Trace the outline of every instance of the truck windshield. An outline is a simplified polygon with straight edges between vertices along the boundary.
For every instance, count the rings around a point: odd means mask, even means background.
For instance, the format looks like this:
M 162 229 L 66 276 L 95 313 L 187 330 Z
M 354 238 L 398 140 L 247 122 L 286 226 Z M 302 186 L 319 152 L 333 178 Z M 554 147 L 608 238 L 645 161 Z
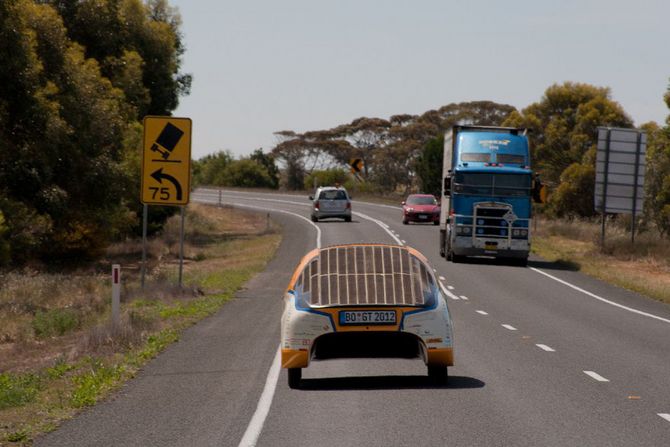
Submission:
M 530 196 L 531 180 L 530 174 L 500 174 L 478 173 L 467 173 L 459 172 L 455 174 L 454 185 L 454 192 L 456 193 L 483 196 Z

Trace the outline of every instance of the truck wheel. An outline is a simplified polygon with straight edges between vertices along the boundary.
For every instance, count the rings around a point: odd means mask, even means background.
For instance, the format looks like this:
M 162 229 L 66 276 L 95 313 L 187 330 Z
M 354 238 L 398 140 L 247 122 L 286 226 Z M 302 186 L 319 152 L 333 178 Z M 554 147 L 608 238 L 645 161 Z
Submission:
M 438 365 L 428 365 L 428 377 L 432 384 L 440 386 L 444 386 L 448 384 L 448 369 L 446 366 Z
M 314 222 L 318 222 L 318 218 L 316 216 L 312 215 L 311 218 L 312 221 Z
M 350 222 L 352 221 L 352 217 L 350 216 L 348 216 L 344 218 L 345 222 Z
M 288 384 L 290 388 L 295 389 L 299 389 L 301 380 L 302 372 L 302 368 L 288 368 Z
M 523 258 L 519 258 L 515 259 L 515 264 L 522 267 L 526 267 L 528 264 L 528 257 L 521 257 Z

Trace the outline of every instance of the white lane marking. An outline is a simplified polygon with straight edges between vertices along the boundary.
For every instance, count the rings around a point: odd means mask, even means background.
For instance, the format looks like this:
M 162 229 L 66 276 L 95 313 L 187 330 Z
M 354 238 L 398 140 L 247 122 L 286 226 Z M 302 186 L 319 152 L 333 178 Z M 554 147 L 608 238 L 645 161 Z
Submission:
M 281 350 L 279 346 L 267 377 L 265 385 L 254 414 L 239 444 L 239 447 L 252 447 L 256 445 L 272 403 L 273 398 L 280 371 L 280 354 Z
M 391 230 L 390 230 L 388 225 L 383 222 L 379 220 L 358 212 L 352 212 L 353 214 L 363 218 L 371 221 L 377 224 L 389 234 L 398 244 L 399 245 L 403 245 L 405 241 L 401 241 L 398 237 L 395 236 Z
M 433 272 L 435 273 L 438 271 L 434 268 L 433 267 Z
M 584 373 L 592 378 L 597 381 L 602 382 L 608 382 L 610 381 L 597 373 L 593 371 L 583 371 Z
M 280 368 L 280 347 L 279 347 L 267 376 L 265 385 L 253 416 L 239 444 L 239 447 L 255 447 L 270 409 L 278 380 Z M 317 233 L 316 244 L 317 249 L 321 247 L 321 229 L 310 220 L 301 215 L 287 211 L 247 205 L 234 204 L 239 207 L 254 209 L 258 209 L 282 213 L 294 216 L 304 220 L 316 228 Z
M 552 348 L 544 344 L 536 344 L 536 346 L 543 350 L 547 352 L 554 352 L 556 351 Z
M 444 294 L 448 296 L 452 299 L 455 300 L 459 300 L 459 298 L 455 295 L 447 290 L 443 283 L 440 281 L 438 281 L 441 288 Z
M 645 312 L 629 307 L 620 304 L 606 299 L 563 280 L 538 269 L 530 266 L 530 269 L 545 276 L 550 278 L 571 288 L 594 298 L 600 301 L 608 304 L 625 310 L 634 313 L 651 318 L 668 323 L 670 323 L 670 319 L 668 319 L 652 314 Z
M 404 245 L 404 241 L 402 241 L 397 237 L 393 233 L 387 224 L 379 220 L 369 216 L 363 213 L 353 211 L 352 214 L 362 218 L 373 222 L 379 225 L 383 229 L 396 241 L 398 245 Z M 279 203 L 285 203 L 289 204 L 305 206 L 309 206 L 310 204 L 306 204 L 303 202 L 298 202 L 286 200 L 273 199 L 254 197 L 254 201 L 255 200 Z M 218 191 L 217 191 L 211 195 L 213 201 L 218 201 Z M 235 198 L 235 196 L 231 195 L 223 194 L 222 197 Z M 235 204 L 236 207 L 240 205 Z M 290 213 L 295 215 L 295 213 Z
M 461 295 L 460 298 L 467 301 L 468 299 L 468 297 L 463 295 Z
M 402 209 L 402 207 L 363 201 L 356 200 L 352 200 L 352 202 L 361 204 L 400 210 Z M 245 195 L 260 194 L 256 192 L 227 190 L 221 189 L 222 192 L 230 194 L 247 194 Z M 290 194 L 272 193 L 268 192 L 263 194 L 297 198 L 301 198 L 304 196 L 297 194 Z M 218 194 L 219 189 L 198 188 L 196 192 L 201 191 L 208 192 L 212 194 Z
M 448 285 L 447 284 L 447 288 L 450 290 L 454 290 L 455 288 L 454 286 Z
M 517 330 L 514 326 L 507 324 L 502 324 L 501 326 L 511 331 L 515 331 Z
M 488 313 L 482 310 L 476 310 L 476 312 L 482 315 L 488 315 Z
M 255 209 L 272 212 L 276 212 L 291 215 L 299 218 L 304 220 L 310 224 L 316 229 L 317 233 L 316 247 L 321 249 L 321 229 L 315 223 L 303 216 L 299 214 L 283 210 L 269 208 L 249 205 L 236 204 L 233 206 L 237 207 Z M 198 199 L 194 197 L 194 201 Z M 203 202 L 206 203 L 211 203 L 209 202 Z
M 657 415 L 669 422 L 670 422 L 670 414 L 666 413 L 658 413 Z
M 402 243 L 405 244 L 406 244 L 406 241 L 405 240 L 401 240 Z
M 446 281 L 446 278 L 443 276 L 439 276 L 439 279 L 442 281 Z

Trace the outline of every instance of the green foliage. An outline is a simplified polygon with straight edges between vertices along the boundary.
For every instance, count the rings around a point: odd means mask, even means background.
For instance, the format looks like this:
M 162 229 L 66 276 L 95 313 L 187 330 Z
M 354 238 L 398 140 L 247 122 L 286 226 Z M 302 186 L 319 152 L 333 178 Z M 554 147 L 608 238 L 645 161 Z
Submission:
M 540 172 L 545 183 L 556 186 L 559 184 L 561 175 L 566 168 L 574 163 L 580 163 L 586 152 L 594 147 L 597 137 L 596 133 L 597 126 L 631 127 L 632 123 L 619 104 L 611 100 L 609 89 L 585 84 L 567 82 L 561 85 L 555 84 L 548 88 L 540 102 L 532 104 L 519 113 L 513 113 L 503 125 L 532 128 L 531 147 L 535 170 Z
M 266 168 L 261 164 L 253 160 L 244 158 L 239 160 L 234 160 L 227 165 L 224 169 L 221 176 L 223 181 L 222 186 L 247 187 L 260 187 L 271 188 L 274 184 Z
M 33 401 L 40 389 L 41 383 L 40 376 L 33 374 L 20 374 L 0 373 L 0 410 L 8 408 L 21 406 Z
M 36 314 L 32 322 L 32 326 L 37 338 L 43 338 L 57 336 L 61 336 L 79 327 L 79 317 L 76 311 L 72 309 L 52 309 L 45 312 L 39 311 Z
M 75 385 L 74 391 L 72 392 L 71 401 L 72 406 L 76 408 L 93 405 L 103 393 L 114 386 L 119 380 L 125 371 L 126 367 L 118 365 L 106 366 L 100 360 L 90 359 L 90 370 L 74 377 L 72 380 Z
M 207 155 L 194 163 L 194 182 L 198 185 L 221 186 L 223 185 L 225 180 L 223 176 L 223 173 L 226 167 L 233 161 L 234 157 L 230 151 L 219 151 L 215 153 Z
M 313 171 L 308 175 L 306 177 L 304 183 L 304 189 L 309 190 L 313 189 L 315 185 L 318 186 L 332 186 L 338 183 L 343 186 L 347 182 L 349 175 L 344 169 L 338 168 L 334 168 L 330 169 Z
M 554 188 L 559 197 L 552 199 L 555 213 L 572 216 L 593 216 L 593 208 L 592 197 L 593 185 L 586 184 L 595 166 L 595 148 L 598 126 L 632 127 L 632 122 L 619 104 L 610 99 L 610 89 L 584 84 L 567 82 L 561 85 L 555 84 L 548 88 L 540 102 L 532 104 L 519 113 L 512 113 L 503 125 L 518 127 L 528 127 L 533 131 L 530 135 L 533 168 L 541 174 L 543 181 L 550 189 Z M 567 181 L 579 181 L 581 185 L 588 188 L 578 192 L 573 185 L 563 183 Z M 571 170 L 564 176 L 566 169 Z
M 139 178 L 138 140 L 138 120 L 146 113 L 167 114 L 176 107 L 178 95 L 188 91 L 190 77 L 179 74 L 180 58 L 183 52 L 177 13 L 162 0 L 153 0 L 145 4 L 138 0 L 54 0 L 39 2 L 28 0 L 7 0 L 0 4 L 0 101 L 0 209 L 5 219 L 5 233 L 0 236 L 0 263 L 7 263 L 6 251 L 14 265 L 39 257 L 50 262 L 58 260 L 79 260 L 98 256 L 110 240 L 122 237 L 137 227 Z
M 435 195 L 436 197 L 440 197 L 442 192 L 442 187 L 441 182 L 442 174 L 444 143 L 444 135 L 440 135 L 439 137 L 432 139 L 425 144 L 421 153 L 417 158 L 415 170 L 420 183 L 422 192 Z
M 276 165 L 275 160 L 273 156 L 269 154 L 264 154 L 262 148 L 258 148 L 260 149 L 255 150 L 249 158 L 263 166 L 266 170 L 269 176 L 271 182 L 269 186 L 270 188 L 277 189 L 279 186 L 279 170 Z
M 661 234 L 670 234 L 670 127 L 661 130 L 655 123 L 643 126 L 648 135 L 648 141 L 646 157 L 645 188 L 646 195 L 645 204 L 645 216 L 656 225 Z
M 564 170 L 561 176 L 559 185 L 550 199 L 549 203 L 550 211 L 561 217 L 589 217 L 595 214 L 593 203 L 595 176 L 595 169 L 593 164 L 574 163 Z

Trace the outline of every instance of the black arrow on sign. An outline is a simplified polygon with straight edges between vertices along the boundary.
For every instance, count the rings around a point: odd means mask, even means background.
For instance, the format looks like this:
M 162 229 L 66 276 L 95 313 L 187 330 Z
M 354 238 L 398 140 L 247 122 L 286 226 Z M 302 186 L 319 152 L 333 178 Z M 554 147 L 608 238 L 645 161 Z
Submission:
M 152 179 L 153 178 L 161 184 L 163 179 L 165 179 L 173 183 L 175 187 L 176 191 L 176 197 L 178 201 L 182 201 L 182 189 L 180 184 L 176 178 L 170 175 L 162 173 L 162 168 L 161 168 L 151 174 Z

